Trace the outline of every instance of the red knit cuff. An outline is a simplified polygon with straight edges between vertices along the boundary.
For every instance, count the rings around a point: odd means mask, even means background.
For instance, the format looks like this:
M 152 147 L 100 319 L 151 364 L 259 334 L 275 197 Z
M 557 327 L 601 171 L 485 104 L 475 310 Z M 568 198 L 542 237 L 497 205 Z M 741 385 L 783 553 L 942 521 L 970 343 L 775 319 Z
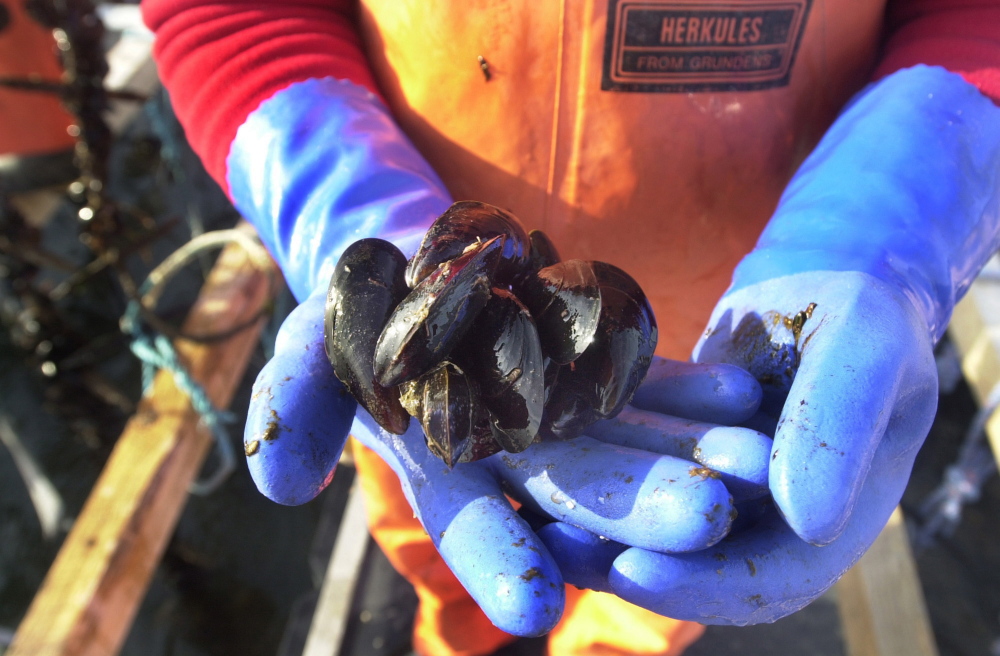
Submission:
M 897 70 L 919 64 L 938 65 L 961 75 L 996 103 L 1000 104 L 1000 9 L 994 2 L 969 1 L 959 3 L 954 0 L 912 0 L 906 3 L 897 3 L 899 10 L 890 12 L 888 23 L 889 35 L 885 45 L 883 58 L 875 73 L 876 80 Z
M 199 154 L 210 175 L 227 191 L 226 159 L 237 130 L 261 103 L 293 83 L 315 78 L 331 77 L 349 80 L 379 94 L 368 66 L 355 25 L 352 2 L 348 0 L 307 0 L 276 2 L 246 1 L 212 2 L 204 0 L 145 0 L 143 7 L 144 19 L 157 36 L 154 53 L 163 83 L 169 91 L 174 109 L 195 152 Z

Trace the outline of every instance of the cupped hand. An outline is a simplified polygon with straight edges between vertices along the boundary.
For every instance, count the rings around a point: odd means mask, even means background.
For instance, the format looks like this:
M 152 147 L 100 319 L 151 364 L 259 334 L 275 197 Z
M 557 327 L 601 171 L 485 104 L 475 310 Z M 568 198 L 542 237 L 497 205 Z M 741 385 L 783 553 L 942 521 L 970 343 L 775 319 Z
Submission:
M 742 288 L 724 297 L 714 312 L 709 329 L 694 353 L 699 362 L 728 362 L 749 370 L 762 384 L 765 399 L 752 425 L 774 428 L 774 441 L 770 459 L 769 486 L 774 499 L 748 503 L 745 524 L 710 549 L 689 554 L 666 554 L 633 547 L 617 555 L 608 577 L 609 588 L 626 600 L 666 616 L 717 624 L 743 624 L 773 621 L 805 606 L 833 584 L 870 547 L 902 496 L 916 454 L 927 434 L 936 411 L 937 379 L 928 327 L 907 296 L 870 275 L 852 272 L 808 272 L 778 278 Z
M 412 507 L 450 568 L 497 626 L 516 635 L 539 635 L 551 629 L 561 616 L 564 598 L 563 575 L 544 542 L 511 506 L 505 494 L 560 523 L 624 545 L 675 553 L 704 549 L 719 541 L 730 529 L 734 507 L 730 492 L 719 477 L 699 463 L 666 454 L 670 450 L 633 448 L 583 437 L 563 442 L 540 443 L 519 454 L 500 453 L 481 461 L 448 467 L 429 452 L 417 421 L 403 436 L 387 433 L 356 405 L 333 374 L 324 352 L 322 330 L 324 294 L 314 294 L 291 314 L 280 330 L 273 359 L 262 371 L 254 387 L 245 436 L 248 466 L 261 492 L 279 503 L 298 504 L 313 498 L 330 480 L 348 431 L 392 466 Z M 750 388 L 735 396 L 720 393 L 710 374 L 720 367 L 694 367 L 679 392 L 699 401 L 699 407 L 715 407 L 723 414 L 749 415 L 755 407 L 753 381 L 743 373 L 741 384 Z M 682 431 L 708 433 L 713 427 L 686 422 Z

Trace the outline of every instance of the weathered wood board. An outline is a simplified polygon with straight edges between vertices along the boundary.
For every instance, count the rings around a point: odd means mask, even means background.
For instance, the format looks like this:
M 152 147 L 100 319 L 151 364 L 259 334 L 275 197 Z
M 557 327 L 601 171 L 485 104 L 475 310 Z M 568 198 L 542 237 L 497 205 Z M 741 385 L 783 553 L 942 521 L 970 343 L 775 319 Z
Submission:
M 104 469 L 19 628 L 6 656 L 109 656 L 119 651 L 187 498 L 188 490 L 213 443 L 210 433 L 201 425 L 185 394 L 177 388 L 169 372 L 158 373 L 152 393 L 145 398 L 120 437 Z M 211 334 L 250 320 L 266 301 L 271 286 L 265 273 L 252 267 L 248 256 L 237 246 L 224 248 L 183 328 L 190 334 Z M 259 338 L 261 321 L 211 345 L 179 342 L 175 347 L 191 374 L 206 390 L 216 407 L 227 407 Z

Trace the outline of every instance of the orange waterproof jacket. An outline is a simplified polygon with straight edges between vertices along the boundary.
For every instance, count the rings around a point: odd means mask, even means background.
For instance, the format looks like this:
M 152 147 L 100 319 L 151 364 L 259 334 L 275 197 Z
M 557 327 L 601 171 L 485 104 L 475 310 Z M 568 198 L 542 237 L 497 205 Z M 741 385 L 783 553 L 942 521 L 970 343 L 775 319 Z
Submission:
M 564 256 L 605 260 L 633 273 L 650 297 L 660 325 L 660 354 L 686 358 L 739 258 L 751 249 L 788 179 L 848 99 L 870 79 L 885 43 L 882 73 L 918 62 L 948 65 L 988 91 L 1000 91 L 1000 9 L 990 0 L 909 0 L 890 17 L 890 40 L 885 40 L 884 1 L 832 0 L 597 0 L 421 2 L 403 0 L 301 0 L 287 2 L 182 0 L 145 0 L 146 18 L 158 36 L 156 57 L 190 139 L 216 177 L 225 186 L 225 156 L 237 128 L 258 104 L 295 81 L 328 75 L 350 79 L 381 93 L 406 131 L 458 199 L 479 199 L 511 209 L 529 225 L 549 232 Z
M 511 209 L 530 227 L 546 230 L 565 257 L 608 261 L 632 273 L 649 296 L 660 325 L 660 355 L 686 359 L 739 259 L 752 248 L 789 178 L 849 97 L 869 79 L 879 45 L 883 8 L 880 3 L 787 1 L 721 4 L 706 2 L 476 2 L 475 10 L 457 11 L 447 3 L 400 3 L 396 0 L 365 0 L 359 19 L 374 74 L 397 119 L 457 198 L 479 199 Z
M 0 87 L 0 155 L 37 155 L 62 151 L 73 147 L 75 140 L 67 131 L 74 120 L 55 94 Z M 50 31 L 29 16 L 22 1 L 2 0 L 0 4 L 0 77 L 20 81 L 59 83 L 63 72 L 58 60 L 55 40 Z

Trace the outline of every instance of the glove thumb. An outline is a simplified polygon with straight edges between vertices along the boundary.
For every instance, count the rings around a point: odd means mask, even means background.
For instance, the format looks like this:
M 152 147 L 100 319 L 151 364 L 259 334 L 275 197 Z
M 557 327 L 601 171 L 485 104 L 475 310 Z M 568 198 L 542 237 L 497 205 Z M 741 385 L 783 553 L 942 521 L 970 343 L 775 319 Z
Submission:
M 273 501 L 286 505 L 298 505 L 313 499 L 331 480 L 355 414 L 356 403 L 336 377 L 325 353 L 323 342 L 323 314 L 326 294 L 318 290 L 288 316 L 278 333 L 274 356 L 260 372 L 253 387 L 244 436 L 244 446 L 250 473 L 260 492 Z

